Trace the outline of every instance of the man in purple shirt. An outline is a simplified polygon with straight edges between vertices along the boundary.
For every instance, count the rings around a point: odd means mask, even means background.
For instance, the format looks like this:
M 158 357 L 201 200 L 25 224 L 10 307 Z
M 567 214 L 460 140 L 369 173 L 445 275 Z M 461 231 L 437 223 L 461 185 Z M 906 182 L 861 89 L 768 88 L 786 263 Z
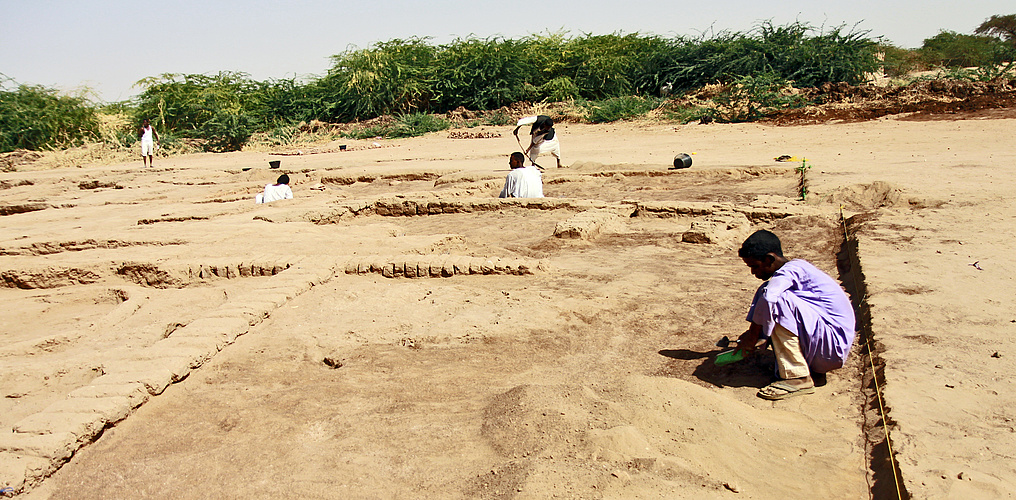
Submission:
M 837 282 L 808 262 L 800 259 L 788 260 L 783 255 L 780 240 L 771 231 L 759 230 L 745 240 L 738 253 L 755 277 L 765 281 L 756 292 L 746 319 L 751 323 L 749 329 L 739 337 L 739 348 L 750 354 L 755 350 L 760 338 L 771 338 L 776 358 L 776 367 L 779 380 L 761 389 L 757 396 L 770 400 L 779 400 L 795 395 L 813 393 L 815 385 L 810 373 L 824 373 L 842 366 L 848 355 L 855 337 L 855 319 L 851 301 Z

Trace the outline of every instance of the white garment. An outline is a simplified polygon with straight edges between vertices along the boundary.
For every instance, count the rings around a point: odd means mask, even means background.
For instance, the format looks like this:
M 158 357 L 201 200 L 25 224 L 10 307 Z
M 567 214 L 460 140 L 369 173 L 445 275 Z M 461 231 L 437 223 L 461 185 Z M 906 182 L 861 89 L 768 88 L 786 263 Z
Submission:
M 531 142 L 527 155 L 531 162 L 535 164 L 538 157 L 542 154 L 551 154 L 559 163 L 561 157 L 560 146 L 556 132 L 553 139 L 545 140 L 545 134 L 536 134 L 532 135 Z M 532 125 L 537 122 L 538 116 L 530 116 L 519 119 L 517 123 L 517 127 L 521 127 L 527 125 Z
M 274 185 L 276 184 L 269 184 L 265 186 L 264 194 L 259 194 L 260 198 L 256 197 L 256 203 L 268 203 L 274 201 L 285 199 L 293 199 L 293 194 L 291 188 L 285 184 Z
M 506 177 L 505 185 L 498 198 L 506 198 L 510 197 L 519 198 L 540 198 L 544 197 L 542 187 L 542 173 L 534 166 L 529 166 L 513 169 Z
M 141 140 L 141 152 L 142 156 L 152 156 L 154 152 L 153 130 L 151 126 L 143 127 L 143 134 Z
M 528 157 L 529 157 L 531 162 L 535 163 L 540 154 L 548 153 L 558 160 L 560 160 L 560 146 L 556 134 L 553 140 L 544 140 L 543 136 L 535 137 L 531 146 Z M 557 166 L 556 165 L 550 165 L 550 167 Z

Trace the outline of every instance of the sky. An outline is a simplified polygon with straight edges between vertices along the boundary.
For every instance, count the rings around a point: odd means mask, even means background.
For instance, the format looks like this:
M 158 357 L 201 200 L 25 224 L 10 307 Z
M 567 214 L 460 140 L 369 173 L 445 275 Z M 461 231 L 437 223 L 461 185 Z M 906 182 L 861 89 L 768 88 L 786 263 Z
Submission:
M 764 20 L 780 26 L 797 20 L 818 27 L 848 26 L 904 48 L 916 48 L 943 29 L 967 34 L 992 14 L 1014 14 L 1016 6 L 1011 0 L 861 0 L 829 2 L 810 0 L 763 1 L 733 0 L 545 0 L 538 2 L 435 0 L 377 0 L 354 2 L 343 0 L 134 0 L 0 0 L 0 78 L 7 83 L 42 85 L 73 94 L 89 88 L 94 100 L 112 102 L 131 98 L 141 91 L 134 83 L 144 78 L 169 73 L 245 72 L 257 80 L 298 77 L 304 80 L 328 72 L 331 56 L 352 48 L 367 48 L 374 43 L 398 38 L 429 37 L 433 44 L 447 43 L 460 36 L 518 38 L 532 34 L 564 32 L 573 37 L 588 34 L 637 33 L 670 36 L 695 36 L 723 31 L 748 31 Z

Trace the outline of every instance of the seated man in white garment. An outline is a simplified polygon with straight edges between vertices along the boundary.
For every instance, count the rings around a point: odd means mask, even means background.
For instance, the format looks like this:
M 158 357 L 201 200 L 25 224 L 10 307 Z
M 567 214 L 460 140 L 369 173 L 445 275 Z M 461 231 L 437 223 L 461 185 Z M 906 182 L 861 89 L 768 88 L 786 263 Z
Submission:
M 257 204 L 265 203 L 285 199 L 293 199 L 293 194 L 289 184 L 290 180 L 288 174 L 282 174 L 278 179 L 276 184 L 269 184 L 265 186 L 264 192 L 257 195 L 255 200 Z
M 509 163 L 511 170 L 506 178 L 504 187 L 498 198 L 540 198 L 544 197 L 542 186 L 542 175 L 535 165 L 524 166 L 524 162 L 525 156 L 519 152 L 513 152 L 509 159 Z

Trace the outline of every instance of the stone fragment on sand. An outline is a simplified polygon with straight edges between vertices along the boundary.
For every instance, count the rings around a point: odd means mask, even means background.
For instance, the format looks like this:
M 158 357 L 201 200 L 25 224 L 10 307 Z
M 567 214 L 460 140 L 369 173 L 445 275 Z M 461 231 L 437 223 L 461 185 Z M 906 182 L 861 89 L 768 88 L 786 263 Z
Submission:
M 441 277 L 443 270 L 444 263 L 446 259 L 443 257 L 439 257 L 434 259 L 430 262 L 429 269 L 429 273 L 431 277 Z
M 51 459 L 35 455 L 30 456 L 23 454 L 0 451 L 0 487 L 10 488 L 14 494 L 20 493 L 27 487 L 31 487 L 39 483 L 43 478 L 48 477 L 57 466 Z
M 136 383 L 140 383 L 144 385 L 149 394 L 154 395 L 160 394 L 172 383 L 174 376 L 173 371 L 163 368 L 157 368 L 140 372 L 109 374 L 98 377 L 92 381 L 92 385 L 120 385 Z
M 690 229 L 682 234 L 682 241 L 688 243 L 713 244 L 729 246 L 739 243 L 747 236 L 751 228 L 750 222 L 744 214 L 732 212 L 726 212 L 715 214 L 693 221 Z
M 469 274 L 469 263 L 470 257 L 466 256 L 457 256 L 452 258 L 453 269 L 453 273 L 460 275 L 465 275 Z
M 11 454 L 24 455 L 58 461 L 67 460 L 80 446 L 78 436 L 69 432 L 63 432 L 42 434 L 11 432 L 0 433 L 0 454 Z M 0 467 L 0 474 L 6 471 Z M 6 473 L 0 479 L 6 479 Z
M 107 422 L 100 413 L 65 413 L 41 412 L 29 416 L 17 422 L 12 426 L 12 430 L 16 433 L 45 435 L 49 434 L 70 433 L 79 441 L 88 441 L 100 432 L 105 426 Z
M 137 383 L 114 385 L 110 384 L 96 385 L 89 385 L 76 389 L 68 394 L 69 398 L 125 398 L 131 408 L 136 408 L 148 400 L 150 395 L 143 384 Z
M 554 231 L 554 236 L 561 238 L 590 240 L 599 234 L 605 225 L 614 220 L 619 218 L 618 213 L 608 210 L 588 210 L 572 216 L 568 219 L 557 224 Z
M 133 408 L 129 398 L 122 396 L 112 397 L 91 397 L 79 398 L 73 397 L 56 402 L 47 407 L 43 412 L 60 413 L 99 413 L 107 423 L 115 423 L 127 417 Z
M 482 274 L 493 274 L 495 270 L 495 265 L 491 259 L 481 259 L 481 270 Z
M 103 369 L 107 374 L 128 373 L 138 372 L 153 369 L 164 369 L 172 373 L 171 381 L 174 382 L 180 381 L 188 376 L 191 370 L 191 359 L 184 357 L 158 357 L 160 358 L 112 360 L 104 362 Z
M 171 337 L 214 337 L 224 339 L 227 343 L 231 343 L 237 337 L 246 333 L 250 327 L 249 323 L 246 319 L 239 317 L 204 317 L 193 321 L 182 328 L 178 329 L 172 333 Z
M 508 274 L 508 269 L 506 261 L 496 257 L 491 259 L 493 263 L 494 267 L 494 272 L 497 274 Z
M 482 265 L 483 259 L 478 257 L 474 257 L 469 259 L 468 272 L 470 274 L 480 274 L 482 271 Z

